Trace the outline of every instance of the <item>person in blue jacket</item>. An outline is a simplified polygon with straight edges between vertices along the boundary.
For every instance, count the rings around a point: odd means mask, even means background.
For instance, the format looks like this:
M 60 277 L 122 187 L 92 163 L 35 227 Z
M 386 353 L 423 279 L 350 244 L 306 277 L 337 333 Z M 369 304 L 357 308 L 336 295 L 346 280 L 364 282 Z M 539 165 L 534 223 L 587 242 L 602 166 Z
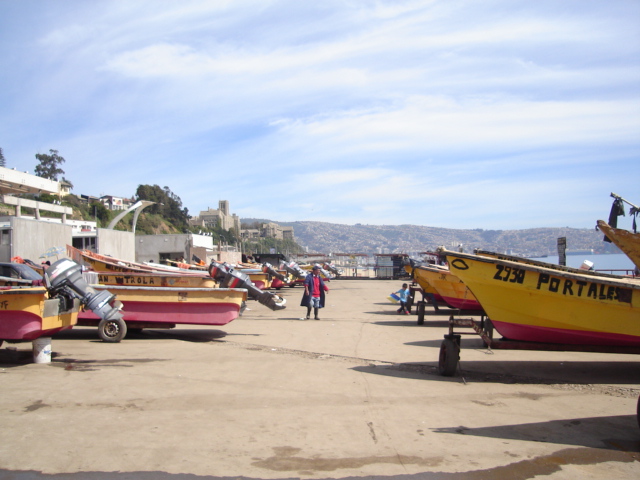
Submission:
M 306 320 L 310 319 L 311 310 L 313 307 L 315 320 L 320 320 L 318 313 L 319 309 L 324 307 L 325 299 L 325 293 L 329 291 L 320 274 L 320 267 L 316 265 L 312 269 L 311 273 L 308 274 L 305 279 L 304 284 L 305 291 L 301 301 L 301 306 L 307 306 Z
M 410 291 L 408 287 L 408 284 L 404 283 L 401 289 L 396 292 L 395 293 L 399 296 L 400 300 L 400 307 L 397 311 L 398 314 L 402 314 L 409 315 L 410 313 L 408 309 L 407 304 L 409 300 L 410 295 Z

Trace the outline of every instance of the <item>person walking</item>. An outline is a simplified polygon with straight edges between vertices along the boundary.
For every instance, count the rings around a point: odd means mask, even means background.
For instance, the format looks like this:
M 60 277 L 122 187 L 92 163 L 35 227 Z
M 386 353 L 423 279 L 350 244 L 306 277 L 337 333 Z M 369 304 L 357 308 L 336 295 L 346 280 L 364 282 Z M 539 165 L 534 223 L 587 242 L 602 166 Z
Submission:
M 311 310 L 313 307 L 315 320 L 320 320 L 319 315 L 319 309 L 324 307 L 325 299 L 325 293 L 328 293 L 329 289 L 320 275 L 320 267 L 316 265 L 312 269 L 311 273 L 306 276 L 304 283 L 305 292 L 304 293 L 301 302 L 301 306 L 307 306 L 306 320 L 310 319 Z
M 409 300 L 410 295 L 410 291 L 408 287 L 408 284 L 404 283 L 401 289 L 395 292 L 399 297 L 400 301 L 400 307 L 397 311 L 398 314 L 402 314 L 409 315 L 410 313 L 408 309 L 407 304 Z

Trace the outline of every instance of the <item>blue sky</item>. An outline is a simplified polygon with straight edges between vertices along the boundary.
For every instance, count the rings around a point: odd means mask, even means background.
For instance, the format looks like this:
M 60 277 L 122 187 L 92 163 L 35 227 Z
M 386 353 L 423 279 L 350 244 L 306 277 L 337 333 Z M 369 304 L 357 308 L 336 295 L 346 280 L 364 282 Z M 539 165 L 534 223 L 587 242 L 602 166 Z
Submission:
M 640 1 L 534 1 L 301 1 L 1 0 L 0 5 L 0 123 L 0 142 L 8 167 L 34 172 L 36 154 L 55 149 L 67 160 L 62 167 L 76 194 L 133 196 L 139 183 L 169 186 L 193 216 L 225 199 L 237 215 L 284 221 L 313 220 L 347 224 L 412 224 L 451 228 L 515 229 L 541 227 L 594 227 L 597 219 L 608 217 L 611 191 L 640 204 Z

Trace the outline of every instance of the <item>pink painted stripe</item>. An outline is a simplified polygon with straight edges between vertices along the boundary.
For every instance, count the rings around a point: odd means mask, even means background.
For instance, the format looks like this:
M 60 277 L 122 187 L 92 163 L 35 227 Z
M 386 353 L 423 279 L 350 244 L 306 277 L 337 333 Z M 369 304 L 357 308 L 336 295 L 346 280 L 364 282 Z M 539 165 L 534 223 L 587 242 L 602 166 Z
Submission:
M 580 345 L 617 346 L 640 346 L 640 337 L 628 335 L 603 332 L 582 331 L 567 329 L 559 329 L 544 327 L 516 324 L 498 321 L 491 319 L 492 323 L 499 334 L 508 339 L 520 341 L 526 341 L 546 343 Z

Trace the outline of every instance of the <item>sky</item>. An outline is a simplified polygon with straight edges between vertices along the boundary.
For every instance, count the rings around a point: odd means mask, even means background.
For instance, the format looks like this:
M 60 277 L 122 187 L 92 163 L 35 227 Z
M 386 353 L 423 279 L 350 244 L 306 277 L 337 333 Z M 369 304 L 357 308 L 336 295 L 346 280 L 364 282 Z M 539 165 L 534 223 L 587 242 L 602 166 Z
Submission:
M 293 0 L 0 0 L 0 144 L 8 167 L 33 173 L 38 162 L 34 155 L 54 149 L 67 161 L 61 165 L 76 194 L 132 197 L 140 184 L 168 186 L 193 216 L 228 199 L 231 211 L 242 218 L 382 225 L 412 224 L 446 228 L 519 229 L 543 227 L 595 228 L 596 220 L 608 218 L 613 192 L 638 205 L 640 198 L 640 0 L 494 0 L 474 1 L 452 0 L 324 0 L 320 2 Z M 629 218 L 619 220 L 619 227 L 630 228 Z

